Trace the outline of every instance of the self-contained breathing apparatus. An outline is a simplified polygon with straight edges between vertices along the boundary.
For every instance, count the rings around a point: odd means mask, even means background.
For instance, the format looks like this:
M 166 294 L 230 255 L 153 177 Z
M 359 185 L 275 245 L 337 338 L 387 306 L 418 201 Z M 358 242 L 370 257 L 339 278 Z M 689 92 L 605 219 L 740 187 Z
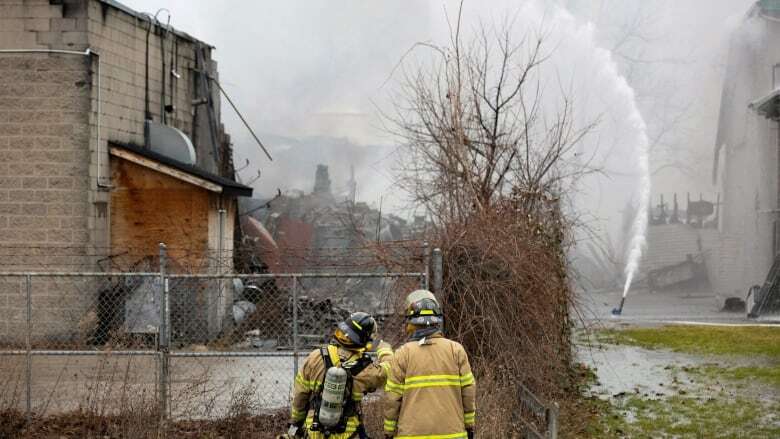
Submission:
M 355 401 L 352 395 L 354 378 L 367 367 L 372 364 L 371 358 L 362 351 L 357 358 L 351 358 L 344 362 L 339 359 L 336 346 L 330 345 L 319 349 L 325 366 L 325 376 L 323 382 L 313 396 L 312 401 L 314 416 L 310 430 L 320 432 L 326 437 L 336 434 L 340 434 L 346 432 L 348 419 L 352 417 L 358 417 L 358 430 L 355 435 L 360 438 L 367 438 L 362 423 L 362 415 L 359 402 Z

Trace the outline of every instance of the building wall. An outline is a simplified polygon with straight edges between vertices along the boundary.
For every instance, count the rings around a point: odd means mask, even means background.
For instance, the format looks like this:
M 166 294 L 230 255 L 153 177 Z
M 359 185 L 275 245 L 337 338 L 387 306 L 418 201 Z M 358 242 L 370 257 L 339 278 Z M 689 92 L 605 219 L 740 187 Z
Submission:
M 646 273 L 653 270 L 680 263 L 686 260 L 687 255 L 695 255 L 701 252 L 701 239 L 699 230 L 684 224 L 670 224 L 666 225 L 649 226 L 647 236 L 647 248 L 641 264 L 642 271 Z
M 668 224 L 648 227 L 647 248 L 641 264 L 643 273 L 684 262 L 688 255 L 694 255 L 703 254 L 706 266 L 712 294 L 720 296 L 743 296 L 747 291 L 748 286 L 743 283 L 743 270 L 741 264 L 743 257 L 741 236 L 735 235 L 727 235 L 714 228 L 696 228 L 683 224 Z
M 1 0 L 0 5 L 0 49 L 66 50 L 83 53 L 88 47 L 94 54 L 0 54 L 0 266 L 5 270 L 42 270 L 85 271 L 100 270 L 108 256 L 126 255 L 139 244 L 125 240 L 111 241 L 110 218 L 122 206 L 111 204 L 109 156 L 107 145 L 108 140 L 143 144 L 145 108 L 146 36 L 149 22 L 96 0 L 62 0 L 53 5 L 47 0 Z M 205 106 L 192 106 L 196 97 L 195 52 L 197 41 L 182 35 L 166 34 L 166 69 L 162 68 L 159 29 L 154 29 L 149 38 L 149 110 L 154 121 L 161 121 L 162 71 L 169 81 L 171 64 L 181 78 L 166 84 L 168 101 L 177 109 L 168 115 L 168 123 L 184 131 L 194 141 L 200 166 L 215 171 L 213 148 L 209 138 Z M 48 323 L 35 326 L 38 334 L 62 339 L 73 337 L 94 298 L 96 289 L 70 283 L 40 281 L 33 286 L 34 320 Z M 0 339 L 18 339 L 24 318 L 24 283 L 0 279 Z M 159 241 L 173 240 L 172 247 L 182 242 L 182 236 L 156 236 L 142 242 L 143 250 L 156 254 Z M 211 49 L 207 47 L 205 64 L 215 76 L 216 64 L 211 61 Z M 213 89 L 215 117 L 219 121 L 219 97 Z M 215 213 L 203 212 L 204 228 Z M 217 204 L 207 199 L 203 203 L 206 209 Z
M 157 255 L 160 242 L 167 244 L 169 256 L 180 269 L 187 272 L 201 272 L 203 266 L 209 264 L 209 203 L 211 193 L 204 189 L 127 161 L 111 157 L 111 199 L 112 211 L 110 225 L 113 246 L 128 250 L 132 256 L 123 260 L 131 261 L 145 255 Z
M 780 23 L 750 15 L 733 34 L 724 84 L 717 141 L 720 165 L 718 180 L 722 198 L 720 230 L 724 240 L 722 247 L 731 249 L 729 253 L 723 253 L 721 264 L 725 273 L 730 273 L 734 277 L 728 283 L 728 287 L 742 292 L 751 285 L 762 282 L 772 263 L 774 255 L 773 241 L 775 222 L 779 219 L 778 212 L 778 141 L 777 124 L 764 118 L 748 108 L 748 104 L 770 93 L 777 84 L 772 84 L 772 67 L 780 61 L 780 46 L 774 43 L 780 38 Z
M 92 259 L 84 243 L 89 240 L 88 225 L 88 173 L 91 117 L 90 100 L 94 92 L 90 73 L 91 59 L 81 55 L 15 54 L 0 53 L 0 267 L 6 271 L 43 270 L 82 270 L 91 268 Z M 0 49 L 44 49 L 49 47 L 52 31 L 61 36 L 63 44 L 79 39 L 79 27 L 85 30 L 86 22 L 62 18 L 62 6 L 51 6 L 47 1 L 21 1 L 7 0 L 0 3 Z M 35 279 L 32 286 L 34 334 L 44 336 L 54 334 L 67 338 L 73 335 L 93 293 L 82 288 L 82 283 L 48 279 Z M 0 338 L 6 340 L 23 340 L 26 288 L 23 279 L 3 279 L 0 283 Z
M 93 151 L 90 170 L 91 181 L 99 182 L 97 163 L 101 163 L 100 176 L 108 176 L 106 140 L 144 145 L 144 121 L 146 117 L 146 77 L 147 33 L 149 42 L 148 107 L 151 118 L 158 123 L 164 121 L 189 136 L 195 147 L 199 166 L 212 172 L 216 171 L 213 148 L 207 129 L 206 105 L 194 106 L 193 101 L 204 94 L 203 90 L 195 90 L 199 83 L 196 77 L 196 51 L 201 43 L 166 32 L 162 44 L 165 50 L 161 51 L 160 28 L 149 24 L 147 20 L 136 17 L 97 1 L 87 1 L 87 37 L 89 47 L 100 54 L 101 100 L 101 148 Z M 95 185 L 94 202 L 92 213 L 92 240 L 97 248 L 110 247 L 112 255 L 122 253 L 124 243 L 110 236 L 104 212 L 113 211 L 121 207 L 110 204 L 106 193 Z M 161 108 L 163 84 L 163 57 L 165 61 L 165 103 L 173 106 L 174 111 L 168 113 Z M 217 65 L 210 60 L 211 48 L 206 47 L 205 60 L 214 76 Z M 216 104 L 215 117 L 219 120 L 219 96 L 212 93 Z M 180 77 L 176 78 L 171 73 L 172 66 Z M 107 180 L 100 183 L 113 184 Z
M 62 0 L 62 4 L 50 5 L 48 0 L 4 0 L 0 8 L 0 49 L 52 49 L 84 52 L 88 48 L 97 55 L 83 56 L 83 74 L 87 75 L 85 87 L 91 92 L 89 106 L 72 107 L 87 114 L 89 129 L 79 131 L 85 135 L 81 146 L 88 151 L 88 169 L 78 175 L 89 175 L 89 203 L 85 206 L 89 233 L 88 252 L 98 255 L 93 259 L 110 256 L 111 239 L 108 233 L 109 194 L 107 141 L 143 144 L 146 113 L 146 76 L 147 32 L 150 22 L 96 0 Z M 161 122 L 164 114 L 167 123 L 181 130 L 191 138 L 196 148 L 199 166 L 213 172 L 217 171 L 211 140 L 206 105 L 193 106 L 193 100 L 206 95 L 196 77 L 196 49 L 202 44 L 191 38 L 172 32 L 161 32 L 159 26 L 152 26 L 149 35 L 149 73 L 148 78 L 149 114 L 154 121 Z M 216 63 L 211 60 L 211 48 L 203 44 L 205 51 L 203 63 L 212 76 L 216 76 Z M 175 110 L 167 114 L 161 107 L 164 57 L 166 102 Z M 219 96 L 216 90 L 211 90 L 217 125 L 220 117 Z M 13 55 L 13 57 L 34 59 L 56 57 L 44 54 Z M 63 81 L 52 85 L 69 88 L 70 84 Z M 98 82 L 100 94 L 100 114 L 98 118 Z M 176 79 L 171 72 L 171 66 L 181 78 Z M 165 54 L 161 55 L 161 35 Z M 99 126 L 101 139 L 96 140 Z M 80 58 L 76 54 L 63 57 Z M 123 252 L 118 247 L 112 253 Z
M 133 267 L 121 267 L 121 260 L 130 265 L 144 255 L 156 254 L 160 242 L 165 242 L 169 260 L 168 271 L 175 273 L 201 273 L 206 271 L 228 273 L 232 272 L 233 233 L 235 217 L 234 203 L 225 207 L 221 227 L 219 210 L 221 195 L 113 156 L 111 160 L 111 197 L 112 213 L 110 223 L 112 242 L 117 248 L 126 248 L 129 254 L 113 258 L 119 269 L 129 269 Z M 186 305 L 186 316 L 195 320 L 201 336 L 214 337 L 219 333 L 233 303 L 231 283 L 219 279 L 201 281 L 182 291 L 176 290 L 177 294 L 192 294 L 192 300 L 176 301 Z M 223 240 L 219 242 L 221 232 Z

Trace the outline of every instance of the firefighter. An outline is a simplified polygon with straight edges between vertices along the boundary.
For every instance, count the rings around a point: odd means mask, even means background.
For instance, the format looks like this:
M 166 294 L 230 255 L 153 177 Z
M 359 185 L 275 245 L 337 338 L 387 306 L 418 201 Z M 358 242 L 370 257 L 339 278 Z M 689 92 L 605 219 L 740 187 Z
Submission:
M 292 398 L 290 427 L 286 437 L 305 437 L 309 439 L 340 439 L 367 438 L 361 419 L 360 402 L 364 395 L 384 386 L 388 367 L 387 363 L 392 356 L 392 350 L 389 344 L 380 342 L 376 350 L 378 362 L 374 363 L 367 353 L 373 348 L 372 343 L 377 326 L 373 317 L 366 313 L 356 312 L 338 325 L 329 344 L 310 353 L 296 376 Z M 343 370 L 338 372 L 347 376 L 339 397 L 343 397 L 343 404 L 339 404 L 341 412 L 336 426 L 328 425 L 323 417 L 327 415 L 330 419 L 334 412 L 322 412 L 320 407 L 325 406 L 325 410 L 332 410 L 334 406 L 331 402 L 335 392 L 330 389 L 337 388 L 325 379 L 331 366 Z
M 462 345 L 443 336 L 443 317 L 439 303 L 431 292 L 417 289 L 406 298 L 406 331 L 410 340 L 395 351 L 390 361 L 390 367 L 385 388 L 384 411 L 384 430 L 386 438 L 467 439 L 474 438 L 476 386 L 467 355 Z

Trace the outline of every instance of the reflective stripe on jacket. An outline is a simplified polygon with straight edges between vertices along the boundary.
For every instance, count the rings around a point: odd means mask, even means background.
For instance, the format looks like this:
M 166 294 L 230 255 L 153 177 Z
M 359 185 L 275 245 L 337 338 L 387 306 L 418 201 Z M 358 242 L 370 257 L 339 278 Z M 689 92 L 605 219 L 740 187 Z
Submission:
M 305 360 L 295 379 L 291 404 L 291 422 L 296 423 L 304 420 L 309 439 L 321 439 L 325 436 L 319 432 L 308 431 L 314 419 L 314 408 L 309 405 L 314 392 L 319 391 L 324 379 L 326 371 L 320 350 L 318 349 L 311 352 Z M 370 364 L 353 379 L 353 389 L 352 398 L 358 405 L 364 394 L 373 392 L 382 387 L 386 379 L 386 373 L 382 365 L 392 357 L 392 350 L 388 344 L 381 344 L 377 352 L 380 364 Z M 355 432 L 360 424 L 358 416 L 351 416 L 347 421 L 347 427 L 344 433 L 329 436 L 329 439 L 349 439 Z M 355 353 L 339 347 L 338 353 L 341 363 L 349 360 Z
M 476 385 L 465 350 L 460 344 L 437 334 L 426 339 L 423 345 L 416 341 L 407 343 L 395 352 L 390 362 L 390 369 L 386 385 L 384 429 L 386 433 L 393 434 L 400 439 L 452 439 L 467 438 L 466 430 L 475 427 L 475 413 Z

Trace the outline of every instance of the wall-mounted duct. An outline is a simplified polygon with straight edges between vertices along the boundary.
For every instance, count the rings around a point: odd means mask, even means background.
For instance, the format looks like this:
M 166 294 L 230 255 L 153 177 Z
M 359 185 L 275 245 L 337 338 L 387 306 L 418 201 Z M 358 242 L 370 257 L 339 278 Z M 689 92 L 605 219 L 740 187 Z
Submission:
M 197 165 L 197 158 L 195 150 L 191 141 L 183 132 L 175 128 L 152 121 L 145 121 L 146 126 L 146 130 L 149 134 L 149 147 L 153 151 L 170 158 L 186 164 Z

